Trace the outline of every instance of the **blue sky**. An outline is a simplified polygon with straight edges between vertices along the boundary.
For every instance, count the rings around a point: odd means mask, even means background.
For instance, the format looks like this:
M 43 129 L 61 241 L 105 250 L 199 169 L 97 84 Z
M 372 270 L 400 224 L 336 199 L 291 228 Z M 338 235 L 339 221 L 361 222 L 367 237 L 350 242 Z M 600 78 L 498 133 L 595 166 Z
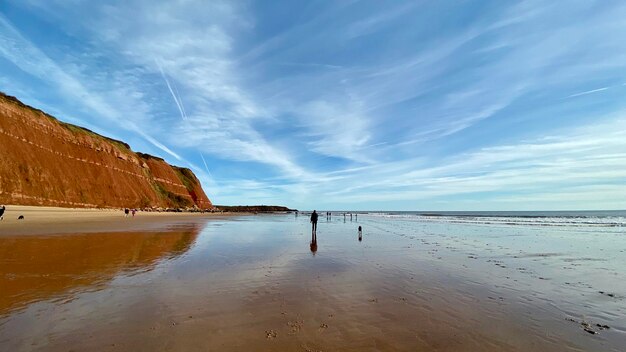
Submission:
M 12 0 L 0 2 L 0 90 L 67 121 L 128 142 L 134 150 L 162 156 L 171 163 L 191 168 L 199 176 L 208 195 L 217 204 L 279 204 L 302 209 L 413 210 L 491 210 L 626 209 L 626 3 L 619 1 L 302 1 L 163 1 Z

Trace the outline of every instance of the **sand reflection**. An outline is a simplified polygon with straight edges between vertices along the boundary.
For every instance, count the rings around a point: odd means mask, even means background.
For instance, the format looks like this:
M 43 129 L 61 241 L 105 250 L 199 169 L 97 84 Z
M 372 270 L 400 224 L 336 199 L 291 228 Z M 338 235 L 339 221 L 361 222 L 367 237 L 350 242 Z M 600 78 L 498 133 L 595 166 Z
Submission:
M 310 246 L 310 250 L 314 256 L 316 253 L 318 248 L 317 243 L 317 235 L 315 230 L 312 231 Z
M 73 293 L 95 288 L 99 285 L 110 280 L 120 273 L 149 270 L 160 260 L 177 256 L 188 250 L 197 237 L 199 229 L 191 228 L 172 232 L 142 232 L 128 233 L 122 232 L 42 236 L 4 237 L 0 239 L 0 315 L 4 314 L 33 302 L 54 298 L 64 299 Z

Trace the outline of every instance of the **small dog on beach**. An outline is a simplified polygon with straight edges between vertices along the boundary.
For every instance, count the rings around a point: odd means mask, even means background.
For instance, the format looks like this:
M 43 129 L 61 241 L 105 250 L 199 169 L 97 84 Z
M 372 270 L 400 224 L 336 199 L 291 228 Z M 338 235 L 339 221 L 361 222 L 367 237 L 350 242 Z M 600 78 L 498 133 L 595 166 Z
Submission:
M 24 218 L 24 217 L 25 216 L 21 215 L 16 219 L 21 220 L 25 219 Z

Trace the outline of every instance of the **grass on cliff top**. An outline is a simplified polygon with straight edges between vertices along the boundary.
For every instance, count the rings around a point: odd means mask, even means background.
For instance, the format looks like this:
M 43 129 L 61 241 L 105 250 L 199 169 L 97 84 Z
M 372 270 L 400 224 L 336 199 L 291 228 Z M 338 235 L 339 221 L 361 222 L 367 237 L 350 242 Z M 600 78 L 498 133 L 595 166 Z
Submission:
M 61 121 L 57 118 L 41 110 L 25 104 L 15 97 L 7 95 L 3 92 L 0 92 L 0 98 L 6 101 L 14 104 L 31 111 L 41 114 L 54 121 L 58 122 L 61 126 L 74 133 L 82 133 L 90 135 L 96 138 L 103 139 L 119 147 L 130 151 L 131 149 L 128 144 L 118 140 L 101 135 L 86 128 Z
M 152 159 L 167 163 L 163 158 L 140 152 L 133 152 L 127 143 L 101 135 L 86 128 L 61 121 L 55 117 L 41 110 L 25 104 L 15 97 L 8 95 L 1 91 L 0 92 L 0 101 L 4 100 L 9 103 L 14 104 L 20 107 L 40 114 L 54 121 L 74 134 L 86 134 L 98 139 L 102 139 L 118 147 L 122 151 L 133 153 L 137 156 L 144 159 Z M 195 186 L 199 184 L 196 177 L 190 169 L 175 166 L 171 165 L 181 181 L 189 191 L 193 190 Z
M 102 138 L 106 140 L 106 141 L 115 145 L 123 150 L 128 151 L 132 151 L 130 147 L 127 143 L 111 138 L 101 135 L 86 128 L 79 126 L 59 121 L 60 125 L 64 127 L 72 132 L 77 133 L 84 133 L 96 138 Z

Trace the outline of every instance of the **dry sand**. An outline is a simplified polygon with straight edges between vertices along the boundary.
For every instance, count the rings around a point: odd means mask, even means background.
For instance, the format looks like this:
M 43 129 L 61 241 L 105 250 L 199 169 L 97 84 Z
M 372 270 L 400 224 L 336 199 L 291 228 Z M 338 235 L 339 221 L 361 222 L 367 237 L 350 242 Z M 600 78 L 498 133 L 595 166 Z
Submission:
M 122 209 L 95 209 L 50 207 L 7 205 L 4 218 L 0 223 L 0 235 L 37 235 L 62 233 L 66 234 L 71 233 L 134 231 L 153 230 L 158 231 L 182 223 L 190 224 L 197 223 L 204 223 L 209 218 L 217 218 L 235 215 L 231 213 L 198 213 L 148 212 L 138 211 L 133 218 L 131 214 L 126 218 Z M 24 220 L 17 220 L 20 215 L 24 216 Z

